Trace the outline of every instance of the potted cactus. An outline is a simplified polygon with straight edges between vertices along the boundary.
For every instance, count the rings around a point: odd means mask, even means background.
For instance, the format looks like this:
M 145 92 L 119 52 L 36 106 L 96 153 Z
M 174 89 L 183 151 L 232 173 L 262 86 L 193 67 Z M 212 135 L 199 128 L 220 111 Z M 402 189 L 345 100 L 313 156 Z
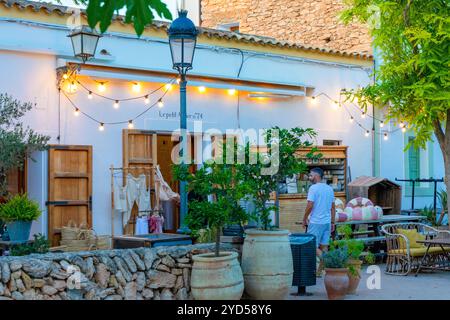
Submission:
M 37 203 L 29 199 L 26 194 L 19 194 L 12 197 L 5 203 L 0 206 L 0 219 L 5 221 L 10 240 L 18 242 L 23 242 L 29 239 L 32 222 L 38 218 L 42 213 Z
M 329 300 L 339 300 L 344 299 L 349 287 L 349 278 L 348 273 L 347 264 L 349 257 L 348 251 L 346 247 L 342 248 L 334 248 L 329 251 L 323 254 L 323 261 L 325 269 L 325 276 L 324 281 L 327 294 Z

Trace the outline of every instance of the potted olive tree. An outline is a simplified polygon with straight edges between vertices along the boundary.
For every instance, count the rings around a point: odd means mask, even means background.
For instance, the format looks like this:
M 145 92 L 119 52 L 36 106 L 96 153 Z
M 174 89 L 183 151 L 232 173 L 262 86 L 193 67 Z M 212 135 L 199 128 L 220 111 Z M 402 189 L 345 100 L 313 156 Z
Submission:
M 238 165 L 238 170 L 251 191 L 247 196 L 254 201 L 256 209 L 251 218 L 258 222 L 258 228 L 252 229 L 247 229 L 242 254 L 242 268 L 244 275 L 246 293 L 253 299 L 284 299 L 288 293 L 292 284 L 293 270 L 292 256 L 288 234 L 290 230 L 281 230 L 275 227 L 270 217 L 272 211 L 278 213 L 278 207 L 274 205 L 269 205 L 270 201 L 276 193 L 279 183 L 294 174 L 300 174 L 306 172 L 307 166 L 305 162 L 295 155 L 298 149 L 312 146 L 311 139 L 317 134 L 311 129 L 294 128 L 290 129 L 282 129 L 275 127 L 268 130 L 265 135 L 267 146 L 267 152 L 262 153 L 255 150 L 248 144 L 245 149 L 246 159 L 245 163 Z
M 349 258 L 348 251 L 346 247 L 340 248 L 332 248 L 330 251 L 323 253 L 323 261 L 325 269 L 325 276 L 324 281 L 328 299 L 333 300 L 340 300 L 344 298 L 348 290 L 349 284 L 349 279 L 347 266 L 348 258 Z
M 9 199 L 8 201 L 0 206 L 0 219 L 5 221 L 10 240 L 20 242 L 26 241 L 29 239 L 32 222 L 38 218 L 42 214 L 39 206 L 36 202 L 29 199 L 26 194 L 18 194 Z
M 238 259 L 238 253 L 231 251 L 220 251 L 220 236 L 223 225 L 237 223 L 245 219 L 246 212 L 239 206 L 239 200 L 249 191 L 232 164 L 210 162 L 205 164 L 194 173 L 190 173 L 186 168 L 180 165 L 176 166 L 174 171 L 176 179 L 183 179 L 189 183 L 189 191 L 204 196 L 208 196 L 209 200 L 190 200 L 188 213 L 186 217 L 186 223 L 195 236 L 199 230 L 212 229 L 216 235 L 214 252 L 194 255 L 191 277 L 191 288 L 194 299 L 199 300 L 237 300 L 241 298 L 244 288 L 244 284 L 242 272 Z

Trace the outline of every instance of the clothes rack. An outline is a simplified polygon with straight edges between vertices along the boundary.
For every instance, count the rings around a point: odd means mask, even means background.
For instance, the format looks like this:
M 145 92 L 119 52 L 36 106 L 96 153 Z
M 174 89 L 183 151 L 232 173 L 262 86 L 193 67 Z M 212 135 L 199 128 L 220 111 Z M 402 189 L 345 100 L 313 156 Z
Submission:
M 148 187 L 150 191 L 150 195 L 154 194 L 154 204 L 153 209 L 151 209 L 149 213 L 159 212 L 161 207 L 160 203 L 159 194 L 159 184 L 158 179 L 155 179 L 155 174 L 156 166 L 148 166 L 118 167 L 110 166 L 111 182 L 111 236 L 114 237 L 114 218 L 115 214 L 114 193 L 114 179 L 121 175 L 122 175 L 123 183 L 125 183 L 126 176 L 130 173 L 133 174 L 133 171 L 144 171 L 137 174 L 140 175 L 144 174 L 148 179 Z M 127 225 L 124 225 L 122 220 L 122 233 L 126 234 L 125 229 Z M 153 188 L 151 187 L 153 182 Z M 134 235 L 134 229 L 133 232 Z

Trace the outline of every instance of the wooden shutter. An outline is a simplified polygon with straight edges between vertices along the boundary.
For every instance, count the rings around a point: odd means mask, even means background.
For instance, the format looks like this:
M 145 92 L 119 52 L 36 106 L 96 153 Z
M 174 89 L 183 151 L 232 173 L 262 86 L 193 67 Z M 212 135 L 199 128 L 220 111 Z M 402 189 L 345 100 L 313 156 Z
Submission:
M 60 228 L 67 225 L 71 221 L 78 225 L 85 224 L 89 227 L 92 227 L 92 146 L 52 145 L 49 149 L 49 164 L 48 207 L 48 231 L 49 239 L 54 246 L 59 245 L 60 235 Z
M 155 131 L 143 130 L 135 130 L 123 129 L 123 168 L 130 168 L 130 170 L 123 170 L 124 178 L 124 185 L 126 182 L 126 175 L 129 173 L 136 177 L 143 173 L 147 175 L 147 187 L 154 188 L 154 184 L 153 177 L 149 178 L 153 164 L 157 162 L 157 154 L 156 150 L 157 146 L 157 137 Z M 135 224 L 135 220 L 138 214 L 138 208 L 135 204 L 132 209 L 130 221 L 124 228 L 124 234 L 134 234 Z M 154 206 L 155 202 L 154 196 L 152 196 L 152 206 Z
M 408 175 L 409 173 L 409 179 L 419 179 L 420 177 L 420 150 L 419 148 L 415 148 L 411 146 L 408 151 L 409 159 L 409 170 Z M 416 139 L 414 137 L 410 137 L 408 138 L 410 142 L 414 139 Z

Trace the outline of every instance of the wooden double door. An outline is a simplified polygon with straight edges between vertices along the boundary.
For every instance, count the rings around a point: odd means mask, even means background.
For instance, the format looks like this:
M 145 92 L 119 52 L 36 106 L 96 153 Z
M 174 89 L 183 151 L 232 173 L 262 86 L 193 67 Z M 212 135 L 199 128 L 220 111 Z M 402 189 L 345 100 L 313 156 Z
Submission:
M 47 203 L 48 211 L 48 236 L 53 246 L 59 245 L 61 227 L 65 226 L 72 222 L 78 226 L 82 224 L 88 227 L 92 227 L 92 146 L 57 145 L 53 145 L 49 147 L 48 156 L 48 199 Z

